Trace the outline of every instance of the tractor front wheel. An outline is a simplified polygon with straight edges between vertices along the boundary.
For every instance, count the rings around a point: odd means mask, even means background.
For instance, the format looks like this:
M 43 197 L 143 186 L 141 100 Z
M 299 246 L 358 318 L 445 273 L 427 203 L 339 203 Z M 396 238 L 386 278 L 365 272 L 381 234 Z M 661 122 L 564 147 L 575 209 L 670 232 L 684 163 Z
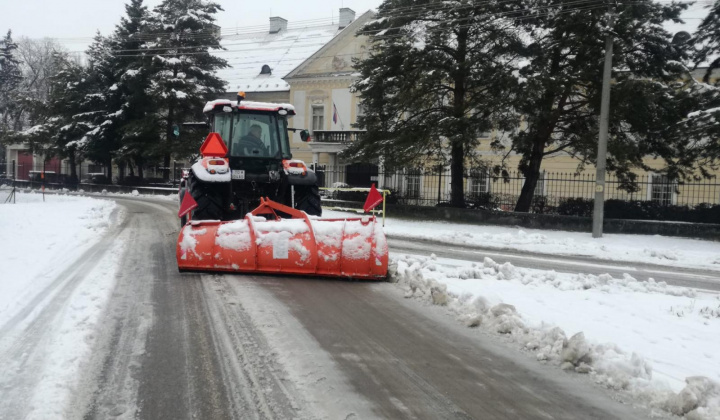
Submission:
M 295 194 L 294 199 L 296 208 L 303 211 L 312 216 L 322 216 L 322 209 L 318 185 L 311 185 L 309 186 L 295 186 Z

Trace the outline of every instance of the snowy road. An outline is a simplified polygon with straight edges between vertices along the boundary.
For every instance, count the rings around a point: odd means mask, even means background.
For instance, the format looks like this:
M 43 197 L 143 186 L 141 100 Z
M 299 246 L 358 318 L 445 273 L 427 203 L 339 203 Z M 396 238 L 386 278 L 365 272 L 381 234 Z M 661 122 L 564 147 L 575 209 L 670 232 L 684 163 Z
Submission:
M 77 261 L 72 270 L 61 273 L 42 295 L 48 298 L 30 326 L 23 325 L 21 316 L 0 330 L 0 342 L 5 343 L 3 357 L 21 359 L 14 376 L 4 378 L 0 386 L 1 418 L 23 418 L 30 410 L 24 394 L 41 385 L 43 378 L 32 373 L 35 345 L 49 339 L 50 331 L 42 326 L 55 312 L 67 310 L 68 295 L 99 262 L 113 255 L 115 237 L 127 243 L 120 272 L 93 337 L 91 359 L 82 362 L 82 374 L 64 418 L 236 418 L 240 419 L 293 418 L 414 418 L 431 419 L 484 418 L 598 418 L 643 418 L 645 414 L 613 400 L 620 397 L 590 384 L 586 377 L 565 374 L 552 366 L 541 365 L 493 338 L 463 327 L 438 308 L 402 298 L 401 290 L 392 284 L 237 275 L 178 274 L 174 253 L 178 229 L 175 202 L 124 198 L 115 199 L 125 210 L 125 221 Z M 401 252 L 439 253 L 436 245 L 390 244 Z M 715 284 L 693 272 L 682 281 Z M 570 271 L 583 272 L 584 261 L 567 262 Z M 587 264 L 588 272 L 609 271 Z M 445 249 L 459 259 L 458 249 Z

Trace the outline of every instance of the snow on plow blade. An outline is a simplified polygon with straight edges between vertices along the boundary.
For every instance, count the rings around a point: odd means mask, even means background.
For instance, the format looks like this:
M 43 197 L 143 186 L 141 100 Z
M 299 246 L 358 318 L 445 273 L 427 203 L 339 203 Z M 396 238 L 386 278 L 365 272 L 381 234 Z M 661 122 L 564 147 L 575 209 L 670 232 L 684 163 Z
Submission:
M 388 261 L 388 247 L 382 227 L 373 216 L 342 219 L 311 219 L 303 212 L 266 199 L 261 199 L 261 205 L 242 219 L 231 221 L 190 221 L 181 230 L 176 251 L 178 267 L 181 271 L 208 271 L 299 274 L 335 277 L 381 279 L 387 277 Z

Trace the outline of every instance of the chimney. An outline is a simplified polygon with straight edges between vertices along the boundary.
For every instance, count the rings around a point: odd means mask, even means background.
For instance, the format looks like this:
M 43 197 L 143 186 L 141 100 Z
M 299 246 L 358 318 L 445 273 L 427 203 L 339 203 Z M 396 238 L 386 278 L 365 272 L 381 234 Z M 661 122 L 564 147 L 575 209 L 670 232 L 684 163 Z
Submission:
M 270 28 L 269 33 L 274 34 L 284 30 L 286 31 L 288 22 L 287 20 L 280 17 L 270 17 Z
M 346 27 L 355 20 L 355 11 L 349 8 L 344 7 L 340 8 L 339 19 L 339 29 L 342 29 Z

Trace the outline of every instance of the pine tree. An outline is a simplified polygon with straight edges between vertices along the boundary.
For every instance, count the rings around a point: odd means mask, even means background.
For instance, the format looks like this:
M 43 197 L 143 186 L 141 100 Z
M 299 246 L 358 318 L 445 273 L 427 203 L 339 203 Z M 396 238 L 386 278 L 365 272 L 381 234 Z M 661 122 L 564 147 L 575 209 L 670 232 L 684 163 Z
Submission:
M 90 160 L 103 165 L 107 170 L 108 179 L 112 182 L 113 176 L 113 157 L 121 145 L 121 135 L 120 130 L 123 119 L 124 110 L 122 106 L 122 97 L 119 91 L 118 80 L 118 61 L 113 52 L 114 43 L 111 38 L 103 37 L 98 33 L 86 53 L 88 58 L 88 72 L 89 76 L 85 83 L 89 91 L 83 101 L 88 110 L 75 118 L 84 120 L 91 129 L 86 135 L 88 140 L 83 147 L 84 156 Z
M 707 64 L 702 83 L 694 83 L 693 88 L 696 100 L 695 107 L 681 126 L 683 130 L 683 136 L 690 143 L 688 148 L 695 153 L 685 153 L 685 159 L 694 159 L 699 172 L 705 177 L 711 177 L 711 170 L 717 170 L 720 166 L 720 86 L 718 79 L 711 80 L 713 73 L 720 68 L 720 1 L 716 1 L 698 28 L 696 32 L 688 42 L 695 47 L 693 58 L 696 66 Z M 692 81 L 692 77 L 688 77 L 688 81 Z
M 711 75 L 714 70 L 720 68 L 720 0 L 714 3 L 707 15 L 699 26 L 691 41 L 696 45 L 696 50 L 693 58 L 696 65 L 703 63 L 710 59 L 712 59 L 709 63 L 703 81 L 707 84 L 710 80 Z
M 117 93 L 120 97 L 122 104 L 121 148 L 116 152 L 116 161 L 121 171 L 120 176 L 124 176 L 124 167 L 128 166 L 133 174 L 133 165 L 137 166 L 139 176 L 143 178 L 143 167 L 157 156 L 160 151 L 157 146 L 160 128 L 156 123 L 154 109 L 149 93 L 152 55 L 144 53 L 143 46 L 148 37 L 149 10 L 143 4 L 143 0 L 132 0 L 126 6 L 126 15 L 121 20 L 112 37 L 114 54 L 117 61 Z
M 15 111 L 18 92 L 22 79 L 22 73 L 20 69 L 20 63 L 16 56 L 17 46 L 13 40 L 11 31 L 8 31 L 6 36 L 0 40 L 0 145 L 2 154 L 0 161 L 4 161 L 5 157 L 3 143 L 7 142 L 13 131 L 13 115 Z
M 466 167 L 479 143 L 478 134 L 495 128 L 504 129 L 514 122 L 509 102 L 519 81 L 512 71 L 521 47 L 518 35 L 511 22 L 503 19 L 488 19 L 487 14 L 497 9 L 489 3 L 467 0 L 447 2 L 398 0 L 387 0 L 380 6 L 377 20 L 365 28 L 364 32 L 371 35 L 372 48 L 368 58 L 354 63 L 361 75 L 352 88 L 360 93 L 365 112 L 357 124 L 368 132 L 347 150 L 346 156 L 358 160 L 383 159 L 386 166 L 397 166 L 423 162 L 444 166 L 449 161 L 451 172 L 451 205 L 464 208 L 464 192 L 463 183 Z
M 654 154 L 673 165 L 677 164 L 675 153 L 681 149 L 676 139 L 665 136 L 659 130 L 678 122 L 682 115 L 675 110 L 665 113 L 664 117 L 675 116 L 672 121 L 663 118 L 664 110 L 652 102 L 664 94 L 673 95 L 683 87 L 673 85 L 682 77 L 682 66 L 677 63 L 687 58 L 684 46 L 671 44 L 671 35 L 662 27 L 665 20 L 679 21 L 679 15 L 687 6 L 675 3 L 659 4 L 649 0 L 616 4 L 613 19 L 602 4 L 594 8 L 582 7 L 569 0 L 518 2 L 515 7 L 522 13 L 520 23 L 529 33 L 527 64 L 519 71 L 526 81 L 515 105 L 524 116 L 527 126 L 513 137 L 512 148 L 522 156 L 519 168 L 526 178 L 515 211 L 529 211 L 544 157 L 561 152 L 567 152 L 581 159 L 581 165 L 594 162 L 596 153 L 605 35 L 611 30 L 615 40 L 613 67 L 624 71 L 614 73 L 615 82 L 612 91 L 611 134 L 608 145 L 608 167 L 630 186 L 632 179 L 632 168 L 645 168 L 643 157 Z M 665 107 L 678 107 L 676 100 L 662 101 Z M 632 101 L 633 107 L 623 106 L 624 101 Z M 648 121 L 657 122 L 658 126 L 647 126 Z
M 201 0 L 165 0 L 155 8 L 149 19 L 149 30 L 152 35 L 152 41 L 145 42 L 144 47 L 152 58 L 149 77 L 150 83 L 148 91 L 155 107 L 155 119 L 162 131 L 164 139 L 161 144 L 165 179 L 169 178 L 171 154 L 184 157 L 196 152 L 199 146 L 198 137 L 186 134 L 175 138 L 174 130 L 184 122 L 201 119 L 204 103 L 224 91 L 225 82 L 216 76 L 215 71 L 228 65 L 226 61 L 210 54 L 210 49 L 221 49 L 214 16 L 221 8 L 217 3 Z

